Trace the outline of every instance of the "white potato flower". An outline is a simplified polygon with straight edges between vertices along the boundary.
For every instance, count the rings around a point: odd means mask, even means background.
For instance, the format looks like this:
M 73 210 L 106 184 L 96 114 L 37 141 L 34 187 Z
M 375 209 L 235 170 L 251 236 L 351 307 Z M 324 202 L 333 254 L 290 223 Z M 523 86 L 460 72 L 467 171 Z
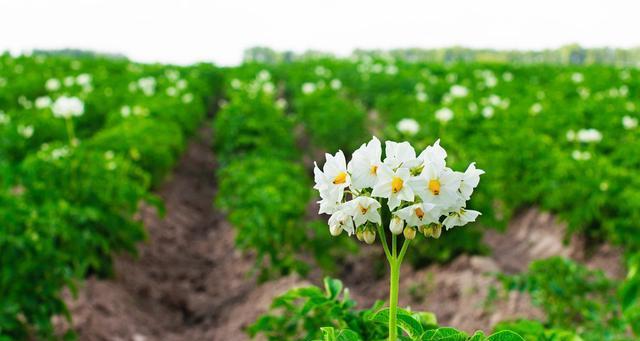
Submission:
M 464 208 L 462 208 L 454 212 L 450 213 L 444 221 L 443 224 L 446 228 L 448 230 L 456 226 L 461 226 L 465 225 L 470 222 L 474 222 L 481 213 L 477 211 L 472 210 L 468 210 Z
M 49 91 L 51 92 L 59 90 L 61 86 L 61 82 L 57 79 L 53 78 L 46 80 L 45 88 Z
M 453 119 L 454 114 L 452 110 L 448 108 L 445 107 L 440 109 L 435 112 L 435 116 L 438 121 L 445 123 Z
M 461 179 L 459 191 L 465 201 L 470 199 L 474 189 L 478 186 L 480 179 L 480 175 L 485 173 L 482 169 L 477 169 L 474 162 L 470 164 L 465 172 L 461 174 Z
M 330 82 L 330 86 L 333 90 L 337 90 L 341 89 L 342 85 L 342 82 L 338 79 L 334 79 Z
M 453 97 L 458 98 L 462 98 L 467 96 L 469 92 L 469 91 L 465 86 L 459 85 L 452 85 L 449 92 Z
M 370 244 L 376 240 L 376 228 L 387 228 L 395 235 L 404 234 L 406 240 L 414 239 L 418 230 L 426 237 L 439 238 L 443 225 L 448 229 L 474 221 L 481 213 L 466 209 L 466 205 L 478 184 L 484 171 L 476 168 L 475 163 L 471 163 L 464 172 L 456 172 L 446 166 L 447 153 L 440 145 L 439 140 L 426 148 L 416 158 L 416 152 L 408 142 L 385 141 L 385 159 L 381 161 L 382 153 L 381 142 L 373 136 L 370 141 L 357 149 L 348 164 L 342 151 L 338 151 L 335 155 L 326 154 L 326 161 L 321 170 L 315 163 L 314 172 L 315 188 L 320 194 L 319 213 L 329 214 L 329 231 L 335 237 L 345 230 L 350 235 L 355 234 L 360 240 Z M 383 215 L 387 220 L 383 222 Z
M 406 118 L 399 121 L 396 126 L 397 130 L 402 133 L 408 135 L 412 136 L 418 133 L 420 129 L 420 125 L 419 124 L 416 120 L 410 118 Z
M 35 107 L 39 109 L 44 109 L 50 107 L 52 103 L 52 99 L 48 96 L 42 96 L 35 99 Z
M 320 192 L 322 200 L 321 207 L 322 207 L 324 201 L 327 213 L 333 213 L 330 209 L 336 209 L 335 204 L 342 201 L 344 193 L 344 189 L 351 184 L 351 178 L 347 171 L 346 161 L 342 151 L 338 151 L 335 156 L 327 153 L 326 156 L 326 161 L 322 170 L 314 162 L 314 176 L 315 184 L 314 188 Z
M 329 219 L 329 223 L 330 233 L 334 236 L 339 235 L 343 230 L 347 232 L 350 237 L 353 234 L 355 230 L 352 216 L 347 212 L 349 208 L 345 206 L 344 208 L 333 213 Z
M 399 143 L 392 141 L 385 141 L 385 152 L 386 156 L 383 163 L 393 170 L 399 167 L 412 167 L 417 165 L 416 153 L 412 146 L 407 142 L 403 142 Z
M 81 116 L 84 112 L 84 103 L 80 99 L 76 97 L 71 97 L 63 96 L 56 99 L 51 108 L 54 116 L 58 118 L 63 118 L 67 119 L 73 117 L 77 117 Z
M 397 216 L 406 221 L 408 227 L 417 227 L 429 224 L 438 222 L 440 214 L 434 211 L 435 205 L 430 203 L 426 203 L 418 203 L 401 209 L 396 212 Z
M 309 82 L 302 84 L 302 90 L 303 94 L 307 95 L 311 94 L 316 91 L 316 85 L 313 83 Z
M 378 171 L 382 165 L 381 158 L 382 151 L 380 141 L 374 136 L 371 141 L 363 145 L 354 152 L 351 160 L 348 165 L 348 171 L 351 175 L 352 187 L 357 190 L 365 188 L 373 188 L 378 181 Z
M 638 118 L 634 118 L 630 116 L 626 115 L 622 118 L 622 124 L 625 129 L 630 130 L 634 129 L 638 127 Z
M 581 129 L 577 132 L 576 137 L 578 141 L 585 143 L 596 143 L 601 141 L 602 139 L 602 133 L 596 129 L 591 128 L 589 129 Z
M 392 211 L 400 205 L 402 201 L 414 201 L 414 194 L 413 189 L 409 186 L 410 174 L 410 170 L 407 168 L 399 168 L 395 171 L 383 164 L 381 168 L 377 171 L 380 173 L 378 183 L 373 187 L 372 196 L 377 197 L 387 198 L 389 207 Z
M 493 107 L 489 106 L 485 107 L 484 107 L 482 111 L 482 116 L 488 119 L 493 117 L 495 111 Z
M 381 217 L 379 211 L 381 205 L 378 201 L 370 197 L 360 196 L 346 203 L 350 210 L 356 227 L 360 226 L 369 221 L 375 224 L 381 224 Z

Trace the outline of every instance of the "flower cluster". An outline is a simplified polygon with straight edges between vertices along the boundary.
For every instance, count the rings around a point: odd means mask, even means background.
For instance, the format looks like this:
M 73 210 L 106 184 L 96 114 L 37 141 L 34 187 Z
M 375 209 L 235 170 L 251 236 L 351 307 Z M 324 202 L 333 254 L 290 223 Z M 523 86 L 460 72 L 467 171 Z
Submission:
M 447 153 L 440 145 L 438 140 L 418 155 L 408 142 L 385 141 L 385 156 L 383 160 L 381 142 L 374 136 L 371 141 L 363 145 L 353 153 L 352 159 L 347 163 L 343 152 L 339 151 L 334 155 L 326 154 L 326 162 L 321 170 L 316 164 L 314 170 L 315 184 L 314 188 L 319 191 L 321 199 L 319 213 L 330 214 L 329 227 L 332 235 L 337 236 L 344 230 L 350 235 L 355 234 L 359 239 L 371 244 L 375 241 L 376 231 L 386 217 L 389 229 L 394 234 L 404 233 L 405 238 L 413 239 L 418 231 L 426 237 L 439 238 L 443 226 L 448 229 L 475 221 L 481 212 L 466 209 L 466 205 L 484 172 L 471 163 L 465 172 L 454 171 L 446 166 Z
M 84 103 L 79 98 L 62 96 L 57 99 L 53 104 L 52 108 L 53 115 L 58 118 L 68 119 L 68 118 L 81 116 L 84 112 Z

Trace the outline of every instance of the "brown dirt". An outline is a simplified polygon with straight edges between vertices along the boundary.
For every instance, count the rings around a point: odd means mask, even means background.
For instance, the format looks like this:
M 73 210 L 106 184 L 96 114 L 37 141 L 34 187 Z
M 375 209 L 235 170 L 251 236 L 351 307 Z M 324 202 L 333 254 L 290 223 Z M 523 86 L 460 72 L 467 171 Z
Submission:
M 566 226 L 558 222 L 551 214 L 532 208 L 523 212 L 510 223 L 504 234 L 492 230 L 485 232 L 484 241 L 493 252 L 488 256 L 475 256 L 461 255 L 448 264 L 430 266 L 424 269 L 414 270 L 407 263 L 401 270 L 400 304 L 415 310 L 430 311 L 436 314 L 440 324 L 454 326 L 468 332 L 480 329 L 490 331 L 491 327 L 502 320 L 521 318 L 544 318 L 542 311 L 532 305 L 527 294 L 513 292 L 491 304 L 486 304 L 490 288 L 500 288 L 498 283 L 491 274 L 496 272 L 515 273 L 526 270 L 531 261 L 558 255 L 572 258 L 586 264 L 590 267 L 603 269 L 610 277 L 621 278 L 624 274 L 621 251 L 606 245 L 601 246 L 588 257 L 584 253 L 584 242 L 579 238 L 572 238 L 569 243 L 564 243 Z M 345 272 L 342 277 L 346 286 L 351 288 L 351 295 L 360 303 L 360 307 L 369 307 L 377 300 L 387 300 L 388 277 L 378 278 L 371 269 L 377 267 L 370 259 L 384 260 L 383 252 L 376 248 L 368 248 L 367 252 L 350 259 L 346 267 L 349 271 Z
M 78 333 L 80 340 L 148 341 L 161 340 L 177 341 L 196 340 L 232 341 L 249 339 L 241 330 L 268 309 L 273 297 L 293 287 L 309 284 L 294 275 L 260 285 L 248 274 L 254 261 L 250 255 L 244 255 L 234 250 L 234 230 L 213 207 L 212 202 L 216 189 L 214 173 L 216 165 L 210 144 L 210 127 L 204 127 L 188 148 L 173 176 L 157 193 L 165 200 L 167 215 L 161 219 L 151 208 L 143 208 L 141 216 L 149 232 L 149 241 L 141 246 L 139 257 L 119 256 L 115 262 L 116 278 L 109 280 L 88 279 L 76 299 L 67 298 L 73 318 L 72 326 Z M 400 305 L 436 312 L 441 324 L 452 325 L 465 330 L 484 329 L 501 320 L 518 317 L 541 317 L 541 312 L 531 305 L 526 295 L 514 293 L 490 307 L 484 305 L 489 287 L 497 283 L 488 273 L 500 271 L 513 273 L 524 270 L 531 260 L 556 255 L 569 256 L 605 270 L 613 276 L 621 276 L 620 252 L 605 245 L 588 258 L 584 255 L 581 241 L 575 238 L 567 246 L 563 242 L 565 227 L 555 221 L 551 215 L 530 208 L 513 221 L 504 235 L 491 231 L 485 234 L 485 241 L 494 251 L 491 256 L 460 256 L 447 265 L 435 265 L 417 271 L 405 265 L 401 272 Z M 386 300 L 388 284 L 381 249 L 366 246 L 361 253 L 345 261 L 341 277 L 361 307 L 368 307 L 377 299 Z M 321 275 L 315 272 L 309 281 L 319 284 Z
M 173 175 L 157 193 L 165 200 L 167 215 L 163 218 L 159 217 L 153 208 L 143 207 L 141 215 L 149 234 L 149 240 L 139 247 L 139 257 L 118 256 L 115 263 L 115 278 L 110 280 L 89 279 L 83 285 L 76 300 L 66 294 L 73 318 L 72 326 L 77 332 L 80 340 L 123 340 L 141 341 L 164 340 L 221 340 L 230 341 L 247 339 L 240 329 L 257 319 L 258 314 L 267 310 L 273 296 L 304 281 L 291 277 L 258 286 L 254 278 L 248 275 L 254 262 L 251 256 L 243 255 L 234 249 L 234 233 L 232 228 L 214 208 L 212 202 L 216 189 L 214 173 L 215 162 L 211 148 L 210 127 L 201 128 L 197 138 L 190 144 Z

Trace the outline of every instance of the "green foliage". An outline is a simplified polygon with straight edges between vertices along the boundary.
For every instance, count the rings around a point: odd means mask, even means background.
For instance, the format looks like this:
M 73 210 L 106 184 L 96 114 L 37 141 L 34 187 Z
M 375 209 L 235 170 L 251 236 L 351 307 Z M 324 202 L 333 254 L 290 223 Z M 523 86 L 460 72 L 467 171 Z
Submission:
M 359 310 L 355 308 L 356 304 L 349 296 L 348 290 L 344 289 L 341 281 L 325 277 L 324 284 L 324 291 L 314 286 L 293 289 L 274 299 L 270 312 L 262 316 L 247 329 L 252 338 L 260 334 L 270 340 L 317 340 L 344 341 L 359 340 L 365 341 L 374 340 L 385 340 L 388 336 L 389 308 L 382 308 L 382 302 L 377 303 L 369 309 Z M 398 314 L 398 326 L 402 340 L 449 341 L 519 341 L 523 339 L 512 331 L 502 331 L 487 337 L 480 331 L 471 336 L 454 328 L 438 327 L 435 316 L 431 313 L 415 312 L 399 309 Z
M 572 340 L 576 339 L 593 340 L 629 340 L 631 329 L 637 334 L 635 314 L 639 305 L 637 301 L 639 294 L 636 285 L 637 275 L 630 271 L 630 276 L 623 283 L 607 278 L 600 270 L 591 270 L 584 266 L 567 259 L 554 257 L 549 259 L 534 261 L 527 272 L 519 275 L 499 275 L 506 290 L 515 290 L 528 292 L 531 296 L 533 303 L 542 308 L 546 312 L 547 320 L 544 324 L 528 320 L 504 323 L 503 327 L 516 330 L 533 340 Z M 620 296 L 615 290 L 620 287 Z M 577 336 L 567 331 L 576 331 Z
M 292 159 L 297 155 L 292 133 L 293 129 L 292 122 L 273 104 L 273 99 L 264 94 L 260 93 L 252 97 L 248 94 L 242 92 L 234 95 L 229 103 L 217 113 L 214 123 L 214 145 L 219 162 L 224 165 L 243 155 L 254 153 L 262 154 L 277 158 Z
M 77 283 L 89 274 L 106 275 L 111 273 L 112 255 L 116 252 L 135 252 L 137 244 L 146 237 L 142 224 L 135 216 L 142 201 L 162 209 L 160 201 L 150 192 L 152 181 L 157 185 L 171 168 L 184 146 L 184 134 L 192 133 L 206 113 L 206 97 L 220 92 L 211 87 L 220 85 L 222 77 L 214 67 L 205 65 L 184 68 L 159 65 L 143 65 L 98 57 L 26 56 L 14 58 L 7 54 L 0 57 L 0 242 L 0 340 L 55 339 L 51 317 L 58 315 L 70 318 L 60 291 L 67 287 L 74 293 Z M 50 106 L 38 105 L 38 99 L 54 101 L 62 95 L 77 97 L 84 102 L 84 114 L 67 121 L 53 116 Z M 139 86 L 142 78 L 155 83 L 152 93 L 144 93 Z M 141 115 L 127 116 L 122 108 L 135 105 L 141 108 Z M 70 131 L 78 140 L 70 143 Z M 49 82 L 58 83 L 58 87 L 45 86 Z
M 251 249 L 257 252 L 258 262 L 265 278 L 269 277 L 268 271 L 272 270 L 285 274 L 295 270 L 304 270 L 304 264 L 295 258 L 295 254 L 310 243 L 303 219 L 312 188 L 302 167 L 291 162 L 256 155 L 239 159 L 220 170 L 218 176 L 220 180 L 216 206 L 228 212 L 228 219 L 238 231 L 237 236 L 237 245 L 242 249 Z
M 153 184 L 160 184 L 165 175 L 171 170 L 184 146 L 184 138 L 178 126 L 174 124 L 148 120 L 142 120 L 128 122 L 100 131 L 87 143 L 87 147 L 106 152 L 111 151 L 123 155 L 151 174 Z
M 304 125 L 313 145 L 326 150 L 341 150 L 348 152 L 355 150 L 365 141 L 370 139 L 366 124 L 367 114 L 364 108 L 358 103 L 343 97 L 330 90 L 325 90 L 309 95 L 301 95 L 296 101 L 295 109 L 299 119 Z

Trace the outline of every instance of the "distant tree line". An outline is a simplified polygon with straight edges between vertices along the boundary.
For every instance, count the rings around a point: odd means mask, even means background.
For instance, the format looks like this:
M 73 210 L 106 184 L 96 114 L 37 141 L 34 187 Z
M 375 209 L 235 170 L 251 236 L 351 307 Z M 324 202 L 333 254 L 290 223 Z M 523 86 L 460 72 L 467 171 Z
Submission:
M 460 47 L 455 47 L 434 49 L 412 48 L 385 50 L 370 50 L 358 49 L 353 52 L 353 56 L 391 57 L 411 61 L 427 61 L 448 63 L 463 62 L 493 62 L 516 63 L 542 63 L 579 65 L 602 64 L 625 66 L 640 66 L 640 47 L 626 49 L 605 47 L 601 48 L 585 48 L 575 44 L 570 44 L 556 49 L 534 50 L 513 50 L 475 49 Z M 326 52 L 311 50 L 300 53 L 289 51 L 277 51 L 267 47 L 253 47 L 244 51 L 244 62 L 278 63 L 310 58 L 320 58 L 334 55 Z

